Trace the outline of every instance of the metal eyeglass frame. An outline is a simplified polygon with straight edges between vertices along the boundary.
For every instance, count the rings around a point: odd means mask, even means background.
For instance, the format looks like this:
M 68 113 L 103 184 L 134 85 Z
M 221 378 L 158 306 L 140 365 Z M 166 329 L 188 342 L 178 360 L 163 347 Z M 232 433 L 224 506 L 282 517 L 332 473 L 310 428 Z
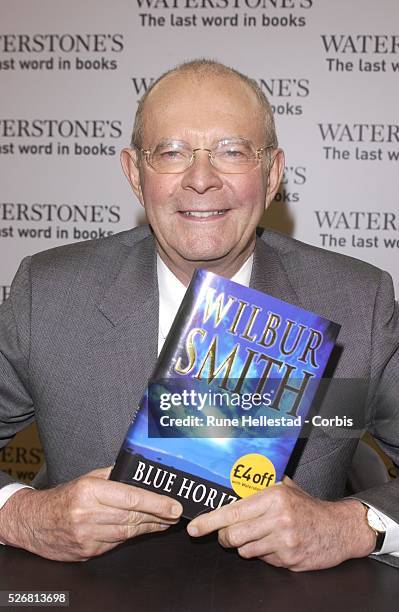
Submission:
M 139 152 L 144 155 L 145 159 L 147 163 L 156 173 L 161 174 L 179 174 L 183 173 L 191 167 L 194 162 L 195 158 L 195 153 L 198 151 L 208 151 L 208 158 L 212 166 L 219 172 L 223 174 L 245 174 L 258 165 L 261 160 L 260 154 L 270 148 L 274 148 L 277 146 L 276 143 L 272 143 L 259 148 L 254 151 L 256 156 L 256 165 L 249 169 L 243 172 L 227 172 L 219 170 L 215 165 L 212 153 L 212 149 L 206 148 L 196 148 L 192 149 L 192 154 L 189 163 L 183 170 L 169 172 L 161 172 L 155 168 L 149 161 L 149 157 L 151 154 L 151 149 L 143 149 L 139 147 L 133 143 L 133 147 Z

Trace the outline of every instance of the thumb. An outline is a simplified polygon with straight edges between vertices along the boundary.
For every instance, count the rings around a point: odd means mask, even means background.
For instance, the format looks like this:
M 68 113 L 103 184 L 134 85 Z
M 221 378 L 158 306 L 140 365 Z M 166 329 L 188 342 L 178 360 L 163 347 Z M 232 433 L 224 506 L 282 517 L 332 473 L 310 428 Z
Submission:
M 90 476 L 99 478 L 104 479 L 108 479 L 110 474 L 113 467 L 114 466 L 107 466 L 109 467 L 104 467 L 95 469 L 90 472 L 89 474 Z
M 292 479 L 285 475 L 284 474 L 282 481 L 283 484 L 291 488 L 300 489 L 300 488 Z

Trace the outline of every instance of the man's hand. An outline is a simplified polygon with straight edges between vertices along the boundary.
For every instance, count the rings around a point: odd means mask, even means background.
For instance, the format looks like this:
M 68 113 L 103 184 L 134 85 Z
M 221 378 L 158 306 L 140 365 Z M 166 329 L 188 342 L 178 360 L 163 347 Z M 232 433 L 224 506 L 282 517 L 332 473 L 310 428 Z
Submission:
M 7 544 L 26 549 L 46 558 L 63 561 L 84 561 L 113 548 L 127 539 L 146 533 L 163 531 L 177 522 L 182 512 L 182 506 L 171 498 L 125 484 L 107 480 L 112 468 L 101 468 L 52 489 L 39 491 L 26 488 L 16 492 L 6 503 L 0 513 L 0 540 Z
M 271 565 L 285 567 L 295 571 L 315 570 L 334 566 L 350 558 L 367 556 L 375 547 L 376 535 L 366 523 L 364 506 L 357 500 L 352 499 L 329 502 L 314 498 L 302 490 L 289 478 L 285 477 L 282 484 L 270 488 L 234 503 L 195 518 L 188 526 L 188 533 L 193 536 L 202 536 L 217 530 L 220 544 L 225 547 L 237 548 L 240 555 L 245 558 L 257 557 Z

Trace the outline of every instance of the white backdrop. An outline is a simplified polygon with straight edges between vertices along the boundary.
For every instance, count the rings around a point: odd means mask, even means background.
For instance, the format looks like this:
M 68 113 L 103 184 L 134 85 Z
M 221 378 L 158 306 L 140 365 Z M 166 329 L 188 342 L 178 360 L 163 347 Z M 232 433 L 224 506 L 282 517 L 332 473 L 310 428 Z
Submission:
M 218 59 L 257 79 L 274 106 L 280 143 L 286 152 L 287 166 L 284 184 L 264 222 L 303 240 L 363 259 L 387 270 L 393 275 L 398 295 L 399 214 L 397 180 L 399 152 L 398 82 L 399 78 L 399 2 L 393 0 L 169 0 L 68 0 L 0 0 L 0 301 L 5 298 L 21 257 L 60 244 L 123 230 L 143 222 L 143 214 L 119 168 L 119 149 L 128 144 L 137 100 L 154 77 L 179 62 L 201 56 Z

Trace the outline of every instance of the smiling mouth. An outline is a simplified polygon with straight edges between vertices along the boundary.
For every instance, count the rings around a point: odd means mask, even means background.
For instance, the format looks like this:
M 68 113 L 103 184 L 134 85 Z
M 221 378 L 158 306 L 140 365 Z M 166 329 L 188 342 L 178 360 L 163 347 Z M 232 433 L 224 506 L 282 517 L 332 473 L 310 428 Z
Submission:
M 181 211 L 180 215 L 181 214 L 186 217 L 203 218 L 222 216 L 226 214 L 228 210 L 224 209 L 226 210 L 204 211 Z

